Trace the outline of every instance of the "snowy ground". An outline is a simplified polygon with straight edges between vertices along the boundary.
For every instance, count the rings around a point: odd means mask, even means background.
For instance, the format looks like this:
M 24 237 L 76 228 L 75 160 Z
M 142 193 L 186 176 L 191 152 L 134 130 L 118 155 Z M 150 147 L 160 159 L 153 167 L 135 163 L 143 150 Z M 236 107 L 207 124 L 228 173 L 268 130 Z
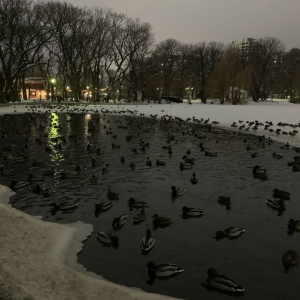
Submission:
M 81 223 L 63 225 L 45 222 L 27 215 L 10 207 L 7 202 L 12 193 L 8 188 L 0 186 L 0 220 L 1 224 L 0 237 L 1 250 L 0 255 L 1 262 L 0 267 L 0 299 L 73 299 L 146 299 L 172 299 L 161 295 L 150 294 L 111 283 L 93 274 L 85 272 L 83 268 L 76 262 L 76 254 L 81 250 L 82 242 L 93 230 L 90 225 Z M 249 126 L 249 133 L 270 136 L 272 139 L 300 147 L 300 133 L 292 136 L 289 133 L 298 128 L 290 126 L 300 124 L 300 105 L 291 104 L 286 101 L 269 101 L 242 105 L 235 105 L 203 104 L 195 102 L 191 105 L 186 103 L 178 104 L 114 105 L 109 104 L 101 106 L 89 105 L 85 107 L 85 111 L 104 109 L 116 113 L 123 111 L 137 111 L 137 115 L 141 114 L 162 116 L 167 115 L 179 117 L 184 119 L 193 118 L 219 122 L 219 124 L 212 126 L 227 127 L 239 131 L 239 127 L 231 127 L 232 123 L 236 122 L 238 126 L 245 125 L 240 131 L 244 131 Z M 29 103 L 25 105 L 9 105 L 0 107 L 0 114 L 28 112 Z M 247 122 L 272 122 L 274 131 L 264 130 L 264 126 L 259 126 L 256 131 Z M 275 134 L 276 129 L 280 129 L 288 134 Z M 283 126 L 277 126 L 279 122 L 290 124 Z M 43 112 L 45 109 L 38 107 L 38 111 Z

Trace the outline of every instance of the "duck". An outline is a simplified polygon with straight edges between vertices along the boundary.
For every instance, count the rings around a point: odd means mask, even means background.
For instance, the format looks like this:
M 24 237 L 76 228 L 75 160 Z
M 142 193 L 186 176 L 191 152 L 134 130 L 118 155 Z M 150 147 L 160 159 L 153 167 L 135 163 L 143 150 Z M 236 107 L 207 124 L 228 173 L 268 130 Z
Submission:
M 295 220 L 291 218 L 290 220 L 289 218 L 288 230 L 289 228 L 289 233 L 291 234 L 295 231 L 300 231 L 300 220 Z
M 131 164 L 129 165 L 132 171 L 135 169 L 135 163 L 131 162 L 133 163 L 129 163 Z
M 123 163 L 125 162 L 125 157 L 123 155 L 120 160 L 122 164 Z
M 218 196 L 218 203 L 222 205 L 225 205 L 227 210 L 230 210 L 231 206 L 231 201 L 230 197 L 226 196 Z
M 184 272 L 184 269 L 180 266 L 176 264 L 166 263 L 161 264 L 157 265 L 152 261 L 151 261 L 147 263 L 148 273 L 149 279 L 148 284 L 152 284 L 154 282 L 155 278 L 166 278 L 174 276 L 180 273 Z
M 222 238 L 226 237 L 230 239 L 235 239 L 242 235 L 245 231 L 245 229 L 241 227 L 229 227 L 222 231 L 217 231 L 216 233 L 216 237 L 214 237 L 218 240 L 222 239 Z
M 185 218 L 194 217 L 199 217 L 205 214 L 205 213 L 202 209 L 189 207 L 185 206 L 182 209 L 182 216 L 185 220 Z
M 69 212 L 74 210 L 74 209 L 78 208 L 78 202 L 66 201 L 56 204 L 58 203 L 54 202 L 49 205 L 53 207 L 52 211 L 51 209 L 51 214 L 54 215 L 55 215 L 58 210 L 65 212 Z
M 95 158 L 92 158 L 92 167 L 94 167 L 101 164 L 101 162 L 96 160 Z
M 146 209 L 142 208 L 140 213 L 134 217 L 133 224 L 135 225 L 140 224 L 140 223 L 145 221 L 146 219 L 146 215 L 145 210 Z
M 131 197 L 130 197 L 128 201 L 128 204 L 131 210 L 134 208 L 136 209 L 148 207 L 148 203 L 143 201 L 138 200 Z
M 191 178 L 190 177 L 190 182 L 193 184 L 197 184 L 198 180 L 197 178 L 196 180 L 195 174 L 194 172 Z
M 187 155 L 185 155 L 183 156 L 183 160 L 184 160 L 186 164 L 190 164 L 194 165 L 194 158 L 190 157 L 187 157 Z
M 272 155 L 273 158 L 282 159 L 284 156 L 281 154 L 275 153 L 275 151 Z
M 42 175 L 38 175 L 28 174 L 28 181 L 30 182 L 37 181 L 41 181 L 45 180 L 44 176 Z
M 266 169 L 262 169 L 260 166 L 256 165 L 255 165 L 252 171 L 254 178 L 257 178 L 265 180 L 268 179 L 267 173 Z
M 142 238 L 141 244 L 140 246 L 143 253 L 147 253 L 153 248 L 155 244 L 155 240 L 151 233 L 152 232 L 148 229 L 146 232 L 146 236 Z
M 146 164 L 147 166 L 151 167 L 152 165 L 152 163 L 150 159 L 148 158 L 150 157 L 147 157 Z
M 107 197 L 109 200 L 113 200 L 115 201 L 119 200 L 119 195 L 116 193 L 110 190 L 112 189 L 109 188 L 107 193 Z
M 188 164 L 181 162 L 180 163 L 180 169 L 181 171 L 185 170 L 189 170 L 193 168 L 193 165 L 192 164 Z
M 177 188 L 174 186 L 171 187 L 172 191 L 172 198 L 176 198 L 184 194 L 185 190 L 186 189 L 181 188 Z
M 108 173 L 108 168 L 109 164 L 107 162 L 104 168 L 102 168 L 102 174 L 104 174 Z
M 105 201 L 97 204 L 95 204 L 95 217 L 98 217 L 101 212 L 105 212 L 109 210 L 114 204 L 113 202 L 109 201 Z
M 119 241 L 118 237 L 111 234 L 107 232 L 99 232 L 101 231 L 97 232 L 97 237 L 100 242 L 107 246 L 112 246 L 116 248 L 119 246 Z
M 285 210 L 285 204 L 283 200 L 281 199 L 278 200 L 274 199 L 267 199 L 266 202 L 267 206 L 268 206 L 274 210 L 277 210 L 279 215 L 281 215 Z
M 225 275 L 218 274 L 215 268 L 210 268 L 207 272 L 208 275 L 207 280 L 208 286 L 216 289 L 221 291 L 235 293 L 242 293 L 246 290 L 240 284 L 233 279 Z
M 63 172 L 63 171 L 59 173 L 59 178 L 62 179 L 74 179 L 79 177 L 79 173 L 77 172 Z
M 127 214 L 122 214 L 124 215 L 121 215 L 115 218 L 114 219 L 112 223 L 113 230 L 114 229 L 116 230 L 119 229 L 123 226 L 124 226 L 127 221 Z
M 12 180 L 10 185 L 11 191 L 12 189 L 15 193 L 17 191 L 28 187 L 29 183 L 27 182 L 22 181 L 18 182 L 16 180 Z
M 219 154 L 216 152 L 211 152 L 205 151 L 204 155 L 205 153 L 205 156 L 214 157 L 215 157 Z
M 297 252 L 293 250 L 287 250 L 282 256 L 282 262 L 284 266 L 284 268 L 286 272 L 291 268 L 299 264 L 299 259 L 300 259 Z
M 273 196 L 274 198 L 278 198 L 284 200 L 290 200 L 290 193 L 283 190 L 275 189 L 273 191 Z
M 162 228 L 170 226 L 173 222 L 171 219 L 172 218 L 163 217 L 159 217 L 158 214 L 155 214 L 153 217 L 153 225 L 154 229 L 157 229 L 158 227 Z
M 165 162 L 158 160 L 156 160 L 156 166 L 165 166 L 166 165 Z
M 90 183 L 95 184 L 97 183 L 98 179 L 94 174 L 93 174 L 91 178 L 90 179 Z

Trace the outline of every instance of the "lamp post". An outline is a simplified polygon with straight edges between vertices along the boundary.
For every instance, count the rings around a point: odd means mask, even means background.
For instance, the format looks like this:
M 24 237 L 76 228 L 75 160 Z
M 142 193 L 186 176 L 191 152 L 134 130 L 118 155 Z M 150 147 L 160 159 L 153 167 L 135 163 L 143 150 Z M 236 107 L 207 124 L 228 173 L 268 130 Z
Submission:
M 52 102 L 55 98 L 54 91 L 54 87 L 56 83 L 56 79 L 54 78 L 53 77 L 50 81 L 51 87 L 51 100 Z

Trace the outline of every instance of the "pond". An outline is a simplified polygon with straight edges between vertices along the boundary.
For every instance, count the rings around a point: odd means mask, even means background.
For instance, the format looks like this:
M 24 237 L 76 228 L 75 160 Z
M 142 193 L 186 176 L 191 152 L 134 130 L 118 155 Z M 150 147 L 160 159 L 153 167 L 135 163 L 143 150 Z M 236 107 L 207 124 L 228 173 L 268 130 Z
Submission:
M 246 299 L 292 299 L 300 296 L 298 285 L 300 274 L 300 267 L 295 267 L 286 272 L 281 261 L 282 254 L 288 250 L 300 251 L 299 233 L 288 234 L 288 220 L 300 218 L 299 191 L 299 172 L 294 173 L 288 164 L 297 153 L 281 144 L 254 136 L 225 130 L 216 126 L 205 125 L 166 116 L 164 120 L 137 116 L 129 112 L 124 116 L 103 113 L 89 114 L 84 112 L 75 114 L 61 113 L 6 115 L 0 117 L 1 149 L 0 163 L 2 167 L 0 183 L 10 186 L 12 180 L 29 183 L 24 188 L 15 186 L 16 193 L 9 201 L 14 207 L 32 215 L 40 215 L 47 221 L 65 223 L 80 221 L 93 224 L 94 232 L 86 240 L 77 261 L 88 270 L 101 275 L 107 280 L 131 287 L 136 287 L 148 292 L 158 293 L 189 300 L 227 298 L 232 296 L 206 288 L 207 270 L 212 267 L 238 281 L 246 290 L 242 296 Z M 184 268 L 184 272 L 166 280 L 157 279 L 150 285 L 148 279 L 147 264 L 150 260 L 156 263 L 174 263 Z M 272 199 L 275 188 L 290 192 L 291 199 L 284 201 L 285 209 L 279 212 L 270 208 L 265 201 Z M 235 239 L 215 239 L 216 232 L 232 226 L 245 228 L 245 233 Z M 133 225 L 134 219 L 142 209 L 129 208 L 128 201 L 130 197 L 147 203 L 145 221 Z M 113 205 L 108 211 L 95 214 L 95 205 L 108 200 L 107 195 L 109 189 L 119 195 L 119 200 L 112 200 Z M 108 232 L 118 237 L 119 247 L 107 247 L 97 239 L 97 232 Z M 154 248 L 147 254 L 141 252 L 140 243 L 149 228 L 156 242 Z M 182 218 L 182 210 L 184 206 L 203 209 L 205 214 L 197 218 Z M 153 228 L 153 218 L 154 214 L 172 219 L 172 224 L 164 228 Z M 53 211 L 53 203 L 59 204 L 65 201 L 78 202 L 78 208 L 66 211 Z M 252 169 L 256 164 L 266 169 L 268 176 L 267 180 L 253 177 Z M 119 229 L 113 229 L 112 223 L 115 218 L 127 214 L 127 222 Z M 172 198 L 172 186 L 186 190 L 180 197 Z M 179 170 L 184 156 L 194 159 L 194 164 L 185 164 L 184 170 Z M 230 197 L 231 205 L 223 205 L 218 202 L 218 196 Z M 190 182 L 193 172 L 198 181 L 195 185 Z M 156 166 L 156 160 L 164 162 L 166 166 Z M 272 153 L 281 153 L 283 158 L 275 158 Z M 93 175 L 98 179 L 96 183 L 89 181 Z M 146 165 L 147 157 L 152 162 L 152 166 Z M 71 175 L 63 178 L 63 174 Z

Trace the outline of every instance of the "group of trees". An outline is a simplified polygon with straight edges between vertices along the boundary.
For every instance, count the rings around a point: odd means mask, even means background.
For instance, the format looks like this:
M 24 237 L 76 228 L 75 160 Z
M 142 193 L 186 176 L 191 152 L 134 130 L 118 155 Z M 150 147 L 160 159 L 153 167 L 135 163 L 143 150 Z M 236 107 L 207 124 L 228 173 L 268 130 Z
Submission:
M 75 101 L 80 100 L 87 85 L 92 92 L 92 101 L 99 101 L 100 89 L 105 89 L 109 98 L 120 98 L 135 99 L 140 91 L 143 97 L 159 98 L 174 95 L 181 97 L 200 97 L 204 103 L 208 97 L 219 98 L 222 102 L 230 100 L 234 103 L 240 102 L 240 90 L 247 90 L 255 101 L 276 95 L 293 99 L 299 97 L 300 85 L 300 50 L 296 48 L 284 53 L 284 46 L 279 39 L 267 37 L 256 40 L 247 55 L 241 53 L 232 47 L 217 42 L 189 44 L 185 44 L 171 38 L 156 44 L 151 27 L 148 23 L 143 23 L 138 19 L 134 20 L 108 9 L 98 8 L 89 9 L 76 7 L 68 3 L 54 2 L 41 3 L 28 0 L 0 0 L 0 101 L 8 100 L 17 100 L 21 92 L 26 96 L 24 81 L 26 77 L 43 77 L 50 92 L 51 86 L 51 79 L 55 78 L 57 90 L 63 98 L 67 96 L 67 87 Z

